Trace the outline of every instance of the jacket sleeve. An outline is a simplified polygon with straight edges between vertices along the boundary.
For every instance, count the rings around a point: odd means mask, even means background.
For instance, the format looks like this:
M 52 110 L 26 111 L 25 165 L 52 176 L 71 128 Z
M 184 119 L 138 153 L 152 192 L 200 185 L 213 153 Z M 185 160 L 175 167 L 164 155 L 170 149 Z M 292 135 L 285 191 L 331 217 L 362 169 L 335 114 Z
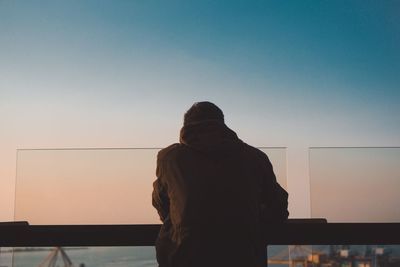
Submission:
M 288 208 L 288 194 L 279 184 L 276 179 L 271 162 L 269 160 L 267 156 L 264 163 L 264 174 L 262 178 L 261 195 L 262 195 L 261 212 L 261 217 L 263 222 L 283 222 L 287 219 L 289 215 Z
M 161 163 L 157 162 L 157 168 L 156 172 L 157 178 L 153 183 L 152 204 L 156 209 L 159 215 L 161 221 L 164 222 L 169 215 L 169 200 L 167 188 L 166 184 L 163 181 L 163 175 Z

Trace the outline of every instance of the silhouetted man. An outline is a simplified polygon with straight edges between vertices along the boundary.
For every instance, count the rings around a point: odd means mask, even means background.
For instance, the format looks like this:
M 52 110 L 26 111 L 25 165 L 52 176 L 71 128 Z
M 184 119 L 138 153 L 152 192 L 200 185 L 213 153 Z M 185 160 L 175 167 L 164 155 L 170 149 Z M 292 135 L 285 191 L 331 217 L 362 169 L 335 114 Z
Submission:
M 159 152 L 157 162 L 157 179 L 154 183 L 153 203 L 163 223 L 156 244 L 157 259 L 160 267 L 236 267 L 253 267 L 264 266 L 263 257 L 265 249 L 261 232 L 268 222 L 282 222 L 288 218 L 287 203 L 288 193 L 277 183 L 270 160 L 263 152 L 241 141 L 234 132 L 225 125 L 223 112 L 215 105 L 209 102 L 197 102 L 184 114 L 184 125 L 180 133 L 180 143 L 171 145 Z

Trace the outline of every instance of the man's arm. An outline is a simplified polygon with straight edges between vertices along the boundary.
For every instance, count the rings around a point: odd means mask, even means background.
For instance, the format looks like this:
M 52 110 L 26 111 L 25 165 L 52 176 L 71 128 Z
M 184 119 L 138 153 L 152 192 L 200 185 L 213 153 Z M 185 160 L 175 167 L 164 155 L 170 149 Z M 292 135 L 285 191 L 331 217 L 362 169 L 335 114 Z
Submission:
M 276 179 L 271 162 L 269 160 L 267 156 L 264 165 L 264 172 L 262 184 L 262 189 L 261 196 L 262 194 L 261 215 L 263 222 L 282 222 L 286 220 L 289 216 L 288 207 L 288 194 L 279 184 Z
M 169 199 L 166 185 L 162 182 L 162 169 L 159 163 L 157 163 L 157 168 L 156 172 L 157 178 L 153 183 L 152 204 L 157 210 L 160 217 L 160 219 L 163 223 L 165 221 L 169 214 Z

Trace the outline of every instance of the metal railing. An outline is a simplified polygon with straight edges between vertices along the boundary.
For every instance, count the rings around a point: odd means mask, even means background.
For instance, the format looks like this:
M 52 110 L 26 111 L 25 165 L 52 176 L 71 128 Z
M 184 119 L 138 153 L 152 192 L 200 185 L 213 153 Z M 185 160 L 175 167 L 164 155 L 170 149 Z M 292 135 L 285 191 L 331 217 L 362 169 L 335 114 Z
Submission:
M 17 223 L 0 223 L 0 247 L 63 247 L 86 246 L 94 247 L 99 246 L 154 246 L 161 225 L 150 224 L 146 225 L 30 225 L 23 222 Z M 273 245 L 400 245 L 400 223 L 328 223 L 323 219 L 290 219 L 286 223 L 280 224 L 271 224 L 265 227 L 264 237 L 266 246 Z

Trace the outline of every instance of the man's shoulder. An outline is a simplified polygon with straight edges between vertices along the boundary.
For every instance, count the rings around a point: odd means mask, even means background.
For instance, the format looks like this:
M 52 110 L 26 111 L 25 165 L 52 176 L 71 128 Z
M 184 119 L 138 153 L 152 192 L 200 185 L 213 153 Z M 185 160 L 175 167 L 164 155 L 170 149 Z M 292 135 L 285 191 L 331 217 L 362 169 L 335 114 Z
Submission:
M 268 159 L 268 156 L 261 150 L 260 149 L 253 146 L 249 145 L 245 143 L 242 144 L 244 144 L 244 148 L 247 153 L 251 154 L 255 157 L 259 158 L 260 160 L 264 160 Z
M 165 160 L 173 158 L 180 153 L 185 149 L 185 146 L 179 143 L 175 143 L 171 145 L 163 149 L 161 149 L 158 153 L 158 157 L 157 155 L 158 160 Z

